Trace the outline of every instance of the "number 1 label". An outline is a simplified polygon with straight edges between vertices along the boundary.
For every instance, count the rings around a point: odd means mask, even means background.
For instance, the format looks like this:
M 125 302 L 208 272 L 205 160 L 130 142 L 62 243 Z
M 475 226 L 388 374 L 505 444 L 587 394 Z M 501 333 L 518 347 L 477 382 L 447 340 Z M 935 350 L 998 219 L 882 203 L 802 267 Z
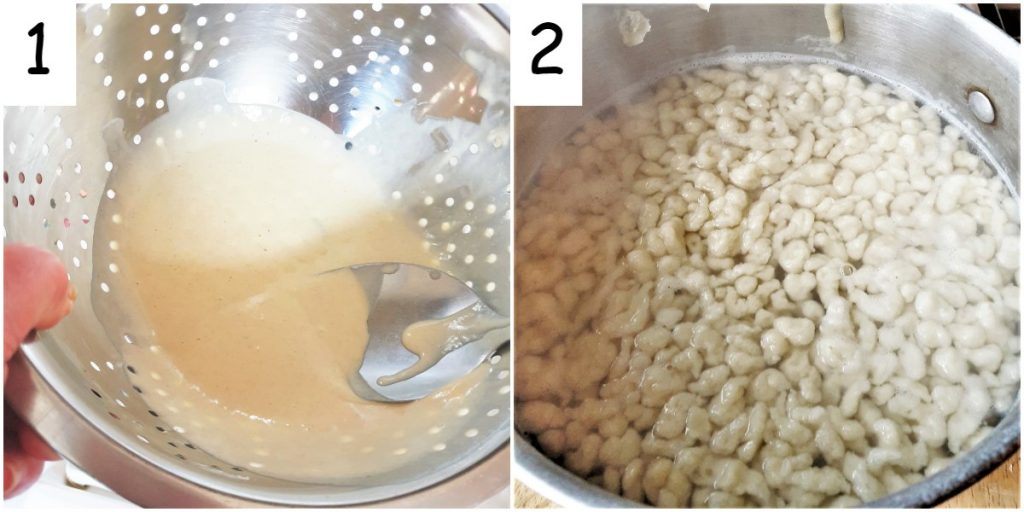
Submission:
M 43 65 L 44 28 L 45 24 L 43 22 L 39 22 L 32 27 L 28 32 L 28 36 L 37 36 L 35 47 L 35 65 L 27 70 L 29 74 L 38 75 L 44 75 L 49 74 L 50 70 Z

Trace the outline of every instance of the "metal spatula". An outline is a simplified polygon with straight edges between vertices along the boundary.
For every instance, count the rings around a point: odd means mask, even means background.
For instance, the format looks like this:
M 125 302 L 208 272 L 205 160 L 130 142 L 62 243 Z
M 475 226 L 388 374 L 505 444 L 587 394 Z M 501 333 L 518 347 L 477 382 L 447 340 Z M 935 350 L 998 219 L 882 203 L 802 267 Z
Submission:
M 363 399 L 381 402 L 400 402 L 420 399 L 438 390 L 449 383 L 471 372 L 509 340 L 509 321 L 482 302 L 474 290 L 461 281 L 442 271 L 413 264 L 377 263 L 349 267 L 365 290 L 369 306 L 367 325 L 369 339 L 361 366 L 349 379 L 352 389 Z M 447 325 L 451 323 L 450 335 L 436 337 L 440 347 L 435 358 L 420 358 L 403 344 L 403 334 L 408 335 L 411 326 Z M 466 328 L 470 324 L 477 328 Z

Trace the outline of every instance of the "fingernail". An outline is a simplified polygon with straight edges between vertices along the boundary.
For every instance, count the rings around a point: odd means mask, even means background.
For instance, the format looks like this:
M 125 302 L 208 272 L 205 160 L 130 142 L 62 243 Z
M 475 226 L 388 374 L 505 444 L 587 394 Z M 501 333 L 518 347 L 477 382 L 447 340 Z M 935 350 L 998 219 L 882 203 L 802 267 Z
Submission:
M 4 475 L 5 479 L 4 488 L 4 493 L 5 495 L 13 489 L 14 485 L 14 475 L 12 470 L 5 464 L 4 469 Z

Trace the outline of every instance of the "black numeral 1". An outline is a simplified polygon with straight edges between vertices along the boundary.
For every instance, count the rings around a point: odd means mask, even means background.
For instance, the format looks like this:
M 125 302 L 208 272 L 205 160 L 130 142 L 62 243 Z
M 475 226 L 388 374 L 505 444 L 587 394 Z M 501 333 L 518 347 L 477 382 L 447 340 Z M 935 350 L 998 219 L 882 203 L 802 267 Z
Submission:
M 563 36 L 561 27 L 554 23 L 550 22 L 544 22 L 535 27 L 531 33 L 534 37 L 546 30 L 551 30 L 554 34 L 552 42 L 539 51 L 532 60 L 531 68 L 531 72 L 536 75 L 545 74 L 563 74 L 563 68 L 559 66 L 540 66 L 540 60 L 556 48 L 557 48 L 561 41 Z
M 48 67 L 43 66 L 43 60 L 42 56 L 43 52 L 44 36 L 44 22 L 39 22 L 28 31 L 29 37 L 38 36 L 36 41 L 35 52 L 35 65 L 28 69 L 28 73 L 34 75 L 43 74 L 41 75 L 49 74 L 50 70 Z

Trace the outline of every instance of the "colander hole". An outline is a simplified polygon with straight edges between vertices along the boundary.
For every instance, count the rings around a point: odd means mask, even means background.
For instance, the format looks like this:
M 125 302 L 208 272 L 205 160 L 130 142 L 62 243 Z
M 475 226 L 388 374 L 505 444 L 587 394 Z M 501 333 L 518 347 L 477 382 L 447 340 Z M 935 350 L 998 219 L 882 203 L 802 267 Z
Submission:
M 43 180 L 43 178 L 41 174 L 37 173 L 35 177 L 35 180 L 37 184 L 42 184 Z
M 451 167 L 454 167 L 458 165 L 459 161 L 458 157 L 453 156 L 451 157 L 450 157 L 448 162 Z
M 472 231 L 472 227 L 468 224 L 467 224 L 463 226 L 462 231 L 463 234 L 470 234 Z
M 296 62 L 298 59 L 298 54 L 294 52 L 293 52 L 288 55 L 288 60 L 291 62 Z
M 156 24 L 153 24 L 150 28 L 150 33 L 151 35 L 155 35 L 159 34 L 160 30 L 160 26 Z
M 152 416 L 155 417 L 159 417 L 159 414 L 152 410 L 150 410 L 146 411 Z
M 77 268 L 80 267 L 81 263 L 80 259 L 76 256 L 72 258 L 72 260 L 73 266 Z
M 175 442 L 171 441 L 168 441 L 167 444 L 172 447 L 177 448 L 178 448 L 178 446 Z
M 502 357 L 500 354 L 496 354 L 492 356 L 489 360 L 492 365 L 498 364 L 502 359 Z
M 104 165 L 104 169 L 108 172 L 112 171 L 113 167 L 113 165 L 111 161 L 107 161 Z
M 441 224 L 441 228 L 443 232 L 447 232 L 451 230 L 451 223 L 446 221 Z
M 51 198 L 49 203 L 51 208 L 54 209 L 56 208 L 56 200 L 52 198 Z
M 310 92 L 308 95 L 309 100 L 312 101 L 317 101 L 319 98 L 319 94 L 316 92 Z
M 329 105 L 329 111 L 332 113 L 337 113 L 339 109 L 338 105 L 333 103 Z
M 422 85 L 418 83 L 414 83 L 411 88 L 413 92 L 418 93 L 422 92 Z
M 96 64 L 100 64 L 104 60 L 104 56 L 103 52 L 97 52 L 94 57 L 94 61 Z
M 262 463 L 254 462 L 250 462 L 248 465 L 253 468 L 258 469 L 263 467 L 263 465 Z
M 431 14 L 432 10 L 430 6 L 428 5 L 423 5 L 420 10 L 420 14 L 423 16 L 428 16 Z
M 201 51 L 204 46 L 204 44 L 200 41 L 196 41 L 193 45 L 193 49 L 196 51 Z
M 372 10 L 376 12 L 380 12 L 382 9 L 382 4 L 380 3 L 372 3 L 371 6 Z
M 64 247 L 63 243 L 61 240 L 57 240 L 55 244 L 59 251 L 63 251 Z
M 65 148 L 67 149 L 71 149 L 73 145 L 74 141 L 71 137 L 67 137 L 64 142 Z
M 109 285 L 105 282 L 101 282 L 100 284 L 100 288 L 103 293 L 109 293 L 110 289 Z
M 116 241 L 110 241 L 108 245 L 110 249 L 115 251 L 119 249 L 119 243 Z
M 446 251 L 450 253 L 454 253 L 455 252 L 457 248 L 456 244 L 452 243 L 448 243 L 446 246 Z
M 148 76 L 144 73 L 138 75 L 137 79 L 139 84 L 143 84 L 147 82 Z
M 208 63 L 210 68 L 216 68 L 219 66 L 219 62 L 218 59 L 217 59 L 213 58 L 215 59 L 210 59 L 209 63 Z
M 465 256 L 464 260 L 466 264 L 471 264 L 475 261 L 475 257 L 472 255 L 469 255 Z
M 141 108 L 144 107 L 145 103 L 145 99 L 141 97 L 139 97 L 138 99 L 137 97 L 135 104 L 137 108 Z
M 17 197 L 18 196 L 12 196 L 12 205 L 15 209 L 16 208 L 19 206 L 19 201 Z
M 364 16 L 363 10 L 357 9 L 353 11 L 353 18 L 357 20 L 362 20 Z
M 334 48 L 331 53 L 332 57 L 336 58 L 340 58 L 343 54 L 342 50 L 338 48 Z
M 296 77 L 296 81 L 299 83 L 305 83 L 307 80 L 307 76 L 304 74 L 298 74 Z
M 101 369 L 98 364 L 94 361 L 90 361 L 90 365 L 95 371 L 99 372 L 102 370 Z
M 498 377 L 500 379 L 506 379 L 509 375 L 509 371 L 505 370 L 503 370 L 499 372 Z
M 44 143 L 41 147 L 41 151 L 43 155 L 43 156 L 47 156 L 49 153 L 49 145 Z
M 495 291 L 496 287 L 495 283 L 493 282 L 488 282 L 485 286 L 485 291 L 490 292 L 491 292 Z
M 10 142 L 8 146 L 8 149 L 9 153 L 13 155 L 16 151 L 16 145 L 14 142 Z
M 435 175 L 435 182 L 439 184 L 443 182 L 444 180 L 444 176 L 440 173 Z
M 162 433 L 166 433 L 166 429 L 161 426 L 158 425 L 154 427 L 158 432 Z
M 331 87 L 336 87 L 340 84 L 339 80 L 335 77 L 331 77 L 328 82 Z
M 358 71 L 355 65 L 349 65 L 346 69 L 346 71 L 351 75 L 355 75 Z
M 471 211 L 474 209 L 475 205 L 473 201 L 467 201 L 464 206 L 467 211 Z
M 399 53 L 404 56 L 408 55 L 409 51 L 410 51 L 408 46 L 404 44 L 399 47 Z
M 226 13 L 225 18 L 224 18 L 226 22 L 231 23 L 235 21 L 236 17 L 235 13 L 231 12 L 227 12 L 229 13 Z
M 118 415 L 111 411 L 108 411 L 108 415 L 114 419 L 119 421 L 120 419 Z
M 186 460 L 187 460 L 185 456 L 179 453 L 180 454 L 175 454 L 175 457 L 183 461 Z
M 409 451 L 405 448 L 401 448 L 394 451 L 394 455 L 398 455 L 400 456 L 405 454 Z
M 346 142 L 344 146 L 346 150 L 352 150 L 354 146 L 352 142 L 350 141 L 348 142 Z
M 227 37 L 220 37 L 219 42 L 220 46 L 228 46 L 230 43 L 230 39 Z
M 200 16 L 197 20 L 196 22 L 198 26 L 202 27 L 206 25 L 208 20 L 205 16 Z
M 146 437 L 140 434 L 139 433 L 136 437 L 143 442 L 147 444 L 151 443 L 150 442 Z
M 92 32 L 93 36 L 97 37 L 101 35 L 103 31 L 103 26 L 101 25 L 97 25 L 93 27 Z
M 108 75 L 104 77 L 103 82 L 102 82 L 105 87 L 109 87 L 112 83 L 112 76 Z
M 168 73 L 162 73 L 159 77 L 159 79 L 160 83 L 164 83 L 168 82 L 169 78 L 169 77 Z M 157 102 L 158 104 L 162 104 L 162 100 L 158 100 Z
M 404 27 L 405 21 L 404 23 L 404 19 L 400 18 L 395 18 L 393 23 L 396 28 L 400 28 Z
M 158 8 L 158 13 L 162 15 L 167 13 L 169 8 L 167 4 L 161 4 Z
M 421 218 L 418 220 L 418 224 L 421 228 L 425 228 L 428 224 L 428 220 L 425 218 Z
M 94 389 L 90 388 L 90 390 L 94 396 L 95 396 L 100 399 L 102 399 L 102 395 L 97 391 Z
M 460 408 L 456 413 L 457 416 L 462 417 L 466 416 L 469 412 L 469 408 Z
M 446 449 L 446 445 L 443 443 L 439 443 L 433 446 L 433 450 L 438 452 L 442 451 Z
M 296 17 L 300 19 L 302 19 L 306 17 L 307 13 L 305 9 L 301 8 L 298 8 L 296 12 Z
M 316 69 L 321 69 L 325 66 L 322 60 L 318 59 L 314 61 L 313 66 Z
M 427 46 L 431 46 L 436 43 L 436 39 L 434 35 L 430 34 L 428 34 L 424 39 L 425 44 L 429 45 Z
M 495 263 L 497 259 L 497 255 L 493 253 L 490 253 L 486 258 L 486 262 L 490 264 L 491 264 Z
M 138 17 L 142 17 L 145 13 L 146 11 L 146 7 L 141 5 L 137 7 L 135 11 L 135 15 Z
M 353 36 L 351 40 L 353 44 L 357 45 L 361 45 L 363 41 L 363 39 L 361 35 L 357 34 Z
M 372 51 L 368 53 L 368 59 L 375 62 L 379 59 L 379 55 L 376 51 Z
M 122 89 L 116 93 L 116 99 L 119 101 L 123 100 L 126 96 L 126 92 Z
M 176 23 L 177 24 L 172 25 L 171 30 L 172 34 L 176 34 L 180 33 L 181 29 L 181 25 Z
M 186 73 L 191 69 L 191 67 L 189 63 L 186 62 L 181 64 L 180 68 L 181 72 Z M 183 97 L 183 95 L 180 96 Z
M 173 58 L 175 54 L 173 50 L 166 50 L 164 54 L 164 59 L 169 61 L 169 60 L 173 59 Z
M 499 394 L 508 394 L 510 390 L 510 387 L 507 385 L 500 388 L 499 389 Z
M 489 417 L 493 417 L 497 415 L 500 411 L 497 409 L 491 409 L 485 414 Z
M 390 68 L 390 72 L 394 75 L 398 75 L 400 72 L 400 67 L 397 65 L 392 65 Z
M 135 343 L 135 339 L 129 334 L 125 334 L 124 333 L 123 338 L 127 344 L 133 344 Z M 134 373 L 134 369 L 130 367 L 129 366 L 129 370 L 133 373 Z
M 139 134 L 135 134 L 132 140 L 132 141 L 135 145 L 139 145 L 141 143 L 142 139 L 141 135 Z
M 428 434 L 435 435 L 441 431 L 443 427 L 438 426 L 434 426 L 429 429 L 428 430 Z
M 144 394 L 143 390 L 138 386 L 137 385 L 133 385 L 132 387 L 134 391 L 135 391 L 139 394 Z
M 480 432 L 476 429 L 470 429 L 465 432 L 465 436 L 468 438 L 472 438 L 477 436 Z
M 296 31 L 292 31 L 287 34 L 287 39 L 294 42 L 298 39 L 298 35 Z
M 470 145 L 469 150 L 471 154 L 477 154 L 479 151 L 479 146 L 475 143 Z
M 119 268 L 115 263 L 111 263 L 108 267 L 111 273 L 117 273 L 119 272 Z
M 126 367 L 127 371 L 133 374 L 136 374 L 136 371 L 134 367 L 130 365 L 127 365 Z
M 88 245 L 87 241 L 83 240 L 81 240 L 79 245 L 83 250 L 87 250 L 88 249 Z
M 153 56 L 153 52 L 150 50 L 146 50 L 143 55 L 144 62 L 145 61 L 149 61 L 151 60 Z

